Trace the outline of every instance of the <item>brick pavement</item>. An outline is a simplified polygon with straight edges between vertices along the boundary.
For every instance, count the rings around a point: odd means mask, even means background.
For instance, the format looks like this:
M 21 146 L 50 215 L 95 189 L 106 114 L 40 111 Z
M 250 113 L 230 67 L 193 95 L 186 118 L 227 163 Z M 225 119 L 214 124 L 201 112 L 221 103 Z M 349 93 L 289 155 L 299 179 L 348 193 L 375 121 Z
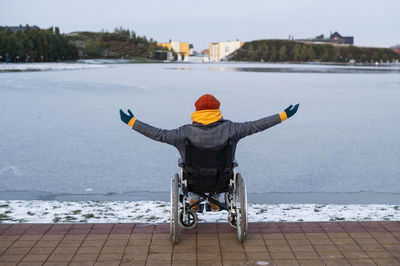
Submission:
M 0 265 L 163 265 L 357 265 L 400 265 L 400 222 L 395 222 L 315 222 L 293 223 L 250 223 L 248 239 L 242 244 L 237 241 L 235 231 L 226 224 L 220 223 L 200 223 L 197 228 L 182 232 L 180 244 L 172 245 L 169 241 L 169 224 L 13 224 L 0 224 Z

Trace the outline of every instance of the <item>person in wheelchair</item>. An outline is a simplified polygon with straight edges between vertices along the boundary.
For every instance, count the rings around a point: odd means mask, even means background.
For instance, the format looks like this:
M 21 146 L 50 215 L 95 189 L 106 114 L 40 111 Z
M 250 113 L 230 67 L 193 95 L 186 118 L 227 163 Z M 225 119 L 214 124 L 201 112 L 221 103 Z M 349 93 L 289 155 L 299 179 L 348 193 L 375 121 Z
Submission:
M 180 153 L 182 159 L 185 159 L 185 146 L 188 142 L 197 147 L 208 148 L 212 148 L 219 147 L 227 143 L 228 139 L 232 141 L 232 155 L 234 156 L 237 143 L 241 139 L 252 134 L 259 132 L 276 125 L 293 116 L 297 111 L 299 104 L 287 107 L 283 112 L 254 121 L 241 123 L 225 120 L 222 115 L 220 109 L 220 103 L 213 95 L 205 94 L 198 99 L 195 103 L 196 110 L 191 116 L 193 122 L 176 129 L 168 130 L 156 128 L 136 119 L 130 109 L 127 114 L 120 110 L 120 117 L 122 121 L 130 126 L 136 131 L 154 140 L 170 144 L 176 147 Z M 199 200 L 199 196 L 195 194 L 191 194 L 190 205 Z M 211 210 L 218 211 L 220 207 L 210 202 Z M 199 204 L 191 208 L 196 211 L 199 207 Z M 218 198 L 217 194 L 214 198 Z

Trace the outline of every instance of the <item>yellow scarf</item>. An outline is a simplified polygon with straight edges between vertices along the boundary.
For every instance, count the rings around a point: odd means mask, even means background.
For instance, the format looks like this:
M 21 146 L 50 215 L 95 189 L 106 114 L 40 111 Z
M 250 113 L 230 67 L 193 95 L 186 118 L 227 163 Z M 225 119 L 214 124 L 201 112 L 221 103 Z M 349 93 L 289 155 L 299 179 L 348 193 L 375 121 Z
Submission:
M 221 119 L 222 119 L 222 115 L 220 110 L 218 109 L 211 109 L 207 110 L 195 111 L 196 112 L 192 113 L 191 118 L 193 121 L 194 122 L 206 125 L 216 122 Z

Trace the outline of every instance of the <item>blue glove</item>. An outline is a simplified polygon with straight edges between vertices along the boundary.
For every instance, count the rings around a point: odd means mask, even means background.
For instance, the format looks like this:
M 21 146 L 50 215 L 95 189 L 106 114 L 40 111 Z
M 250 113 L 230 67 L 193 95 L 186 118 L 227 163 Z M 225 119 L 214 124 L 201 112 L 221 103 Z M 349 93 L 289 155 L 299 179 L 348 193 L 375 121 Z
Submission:
M 128 111 L 129 115 L 125 113 L 120 109 L 120 117 L 121 121 L 127 124 L 128 124 L 131 119 L 135 117 L 134 116 L 129 108 Z
M 289 118 L 294 115 L 297 111 L 299 106 L 299 103 L 297 104 L 293 107 L 293 105 L 291 105 L 284 110 L 286 113 L 287 114 L 287 118 Z

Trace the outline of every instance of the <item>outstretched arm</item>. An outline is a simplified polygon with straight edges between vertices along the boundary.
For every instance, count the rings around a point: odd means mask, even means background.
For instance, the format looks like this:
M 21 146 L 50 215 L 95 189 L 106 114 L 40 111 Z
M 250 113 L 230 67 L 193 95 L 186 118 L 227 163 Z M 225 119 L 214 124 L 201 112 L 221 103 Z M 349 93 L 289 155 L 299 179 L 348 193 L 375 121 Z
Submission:
M 181 129 L 166 130 L 157 128 L 140 121 L 135 118 L 130 109 L 128 109 L 128 115 L 121 110 L 120 111 L 120 117 L 123 122 L 129 125 L 133 129 L 141 134 L 154 140 L 170 144 L 175 146 L 182 142 L 185 138 L 184 130 L 180 128 Z
M 274 115 L 263 118 L 255 121 L 240 123 L 234 123 L 234 129 L 238 140 L 247 136 L 267 129 L 280 123 L 294 115 L 297 111 L 299 104 L 294 105 L 296 106 L 291 105 L 284 110 L 284 111 L 279 114 Z

